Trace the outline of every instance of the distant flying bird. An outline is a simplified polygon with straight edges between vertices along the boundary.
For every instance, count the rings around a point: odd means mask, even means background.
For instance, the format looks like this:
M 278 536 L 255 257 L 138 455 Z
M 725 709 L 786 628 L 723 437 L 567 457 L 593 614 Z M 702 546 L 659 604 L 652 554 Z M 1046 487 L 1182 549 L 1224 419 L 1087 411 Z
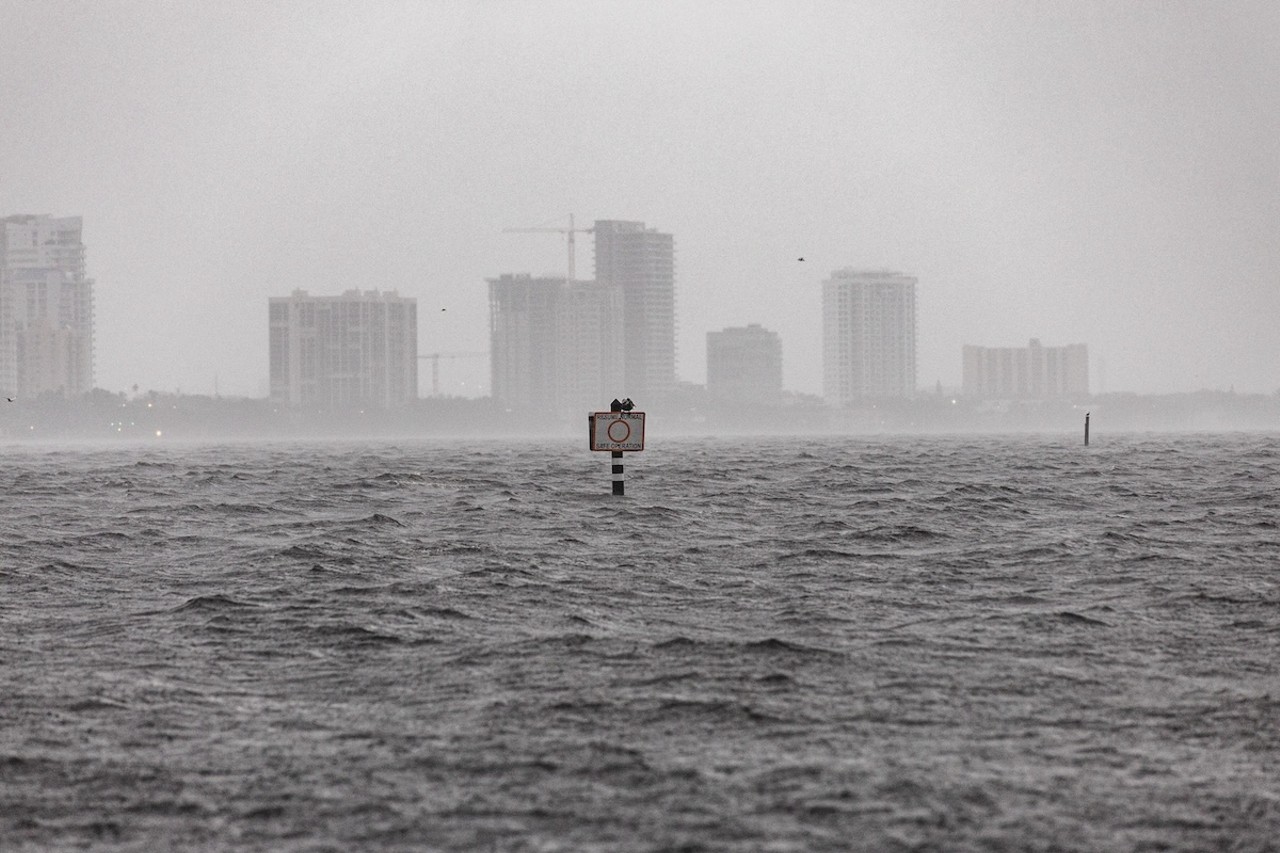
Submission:
M 798 260 L 800 262 L 804 262 L 805 260 L 805 258 L 803 257 L 799 257 Z
M 7 401 L 10 402 L 14 402 L 15 400 L 15 398 L 11 397 L 7 397 Z

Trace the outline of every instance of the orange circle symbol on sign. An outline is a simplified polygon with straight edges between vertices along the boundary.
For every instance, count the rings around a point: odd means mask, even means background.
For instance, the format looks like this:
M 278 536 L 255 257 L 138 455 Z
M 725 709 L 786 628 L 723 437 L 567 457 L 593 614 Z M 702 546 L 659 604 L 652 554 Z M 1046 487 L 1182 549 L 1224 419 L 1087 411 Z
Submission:
M 611 422 L 606 429 L 606 433 L 609 440 L 615 443 L 622 443 L 629 439 L 631 432 L 631 428 L 628 422 L 620 419 Z M 621 429 L 615 434 L 615 427 L 621 427 Z

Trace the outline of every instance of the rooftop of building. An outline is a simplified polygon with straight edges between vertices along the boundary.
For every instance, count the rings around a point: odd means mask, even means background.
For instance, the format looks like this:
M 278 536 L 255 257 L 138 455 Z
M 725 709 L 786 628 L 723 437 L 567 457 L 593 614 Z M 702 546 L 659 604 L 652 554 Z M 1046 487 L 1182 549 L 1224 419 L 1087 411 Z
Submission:
M 349 289 L 338 295 L 330 295 L 314 296 L 304 289 L 294 289 L 288 297 L 269 297 L 273 301 L 286 301 L 299 299 L 337 301 L 348 301 L 367 300 L 384 301 L 403 300 L 414 301 L 414 297 L 401 297 L 396 290 L 380 291 L 375 289 L 362 291 L 357 289 Z

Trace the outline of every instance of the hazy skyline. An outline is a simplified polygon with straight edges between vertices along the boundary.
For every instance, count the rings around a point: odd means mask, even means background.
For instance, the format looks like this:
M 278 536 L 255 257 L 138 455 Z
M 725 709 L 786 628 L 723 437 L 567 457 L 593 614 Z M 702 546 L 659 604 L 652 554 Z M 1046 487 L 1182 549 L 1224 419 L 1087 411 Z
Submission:
M 919 385 L 960 386 L 962 345 L 1088 344 L 1092 391 L 1277 390 L 1280 368 L 1280 4 L 1266 2 L 656 3 L 85 3 L 0 0 L 0 212 L 81 216 L 97 309 L 96 385 L 114 392 L 132 387 L 228 394 L 265 395 L 267 380 L 267 299 L 302 288 L 319 295 L 375 288 L 418 298 L 420 353 L 488 348 L 487 278 L 507 272 L 564 273 L 566 251 L 559 235 L 504 233 L 502 228 L 630 218 L 675 235 L 679 378 L 704 382 L 706 332 L 755 322 L 781 334 L 786 389 L 821 393 L 821 281 L 840 266 L 891 268 L 918 277 Z M 442 391 L 474 394 L 488 379 L 482 360 L 441 363 Z M 590 239 L 578 240 L 578 274 L 591 274 Z

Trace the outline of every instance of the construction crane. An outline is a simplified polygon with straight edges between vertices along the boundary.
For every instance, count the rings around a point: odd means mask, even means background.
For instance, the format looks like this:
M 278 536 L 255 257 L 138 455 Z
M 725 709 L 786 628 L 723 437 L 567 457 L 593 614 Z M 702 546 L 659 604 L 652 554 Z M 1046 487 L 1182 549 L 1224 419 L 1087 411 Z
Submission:
M 568 268 L 568 282 L 576 281 L 575 272 L 575 233 L 592 233 L 594 228 L 577 229 L 574 225 L 574 217 L 572 212 L 569 216 L 569 228 L 544 227 L 505 228 L 503 232 L 519 232 L 523 233 L 544 232 L 567 234 Z
M 427 355 L 419 355 L 418 360 L 431 360 L 432 376 L 432 396 L 439 396 L 439 362 L 441 358 L 455 359 L 460 358 L 489 357 L 489 352 L 437 352 Z

